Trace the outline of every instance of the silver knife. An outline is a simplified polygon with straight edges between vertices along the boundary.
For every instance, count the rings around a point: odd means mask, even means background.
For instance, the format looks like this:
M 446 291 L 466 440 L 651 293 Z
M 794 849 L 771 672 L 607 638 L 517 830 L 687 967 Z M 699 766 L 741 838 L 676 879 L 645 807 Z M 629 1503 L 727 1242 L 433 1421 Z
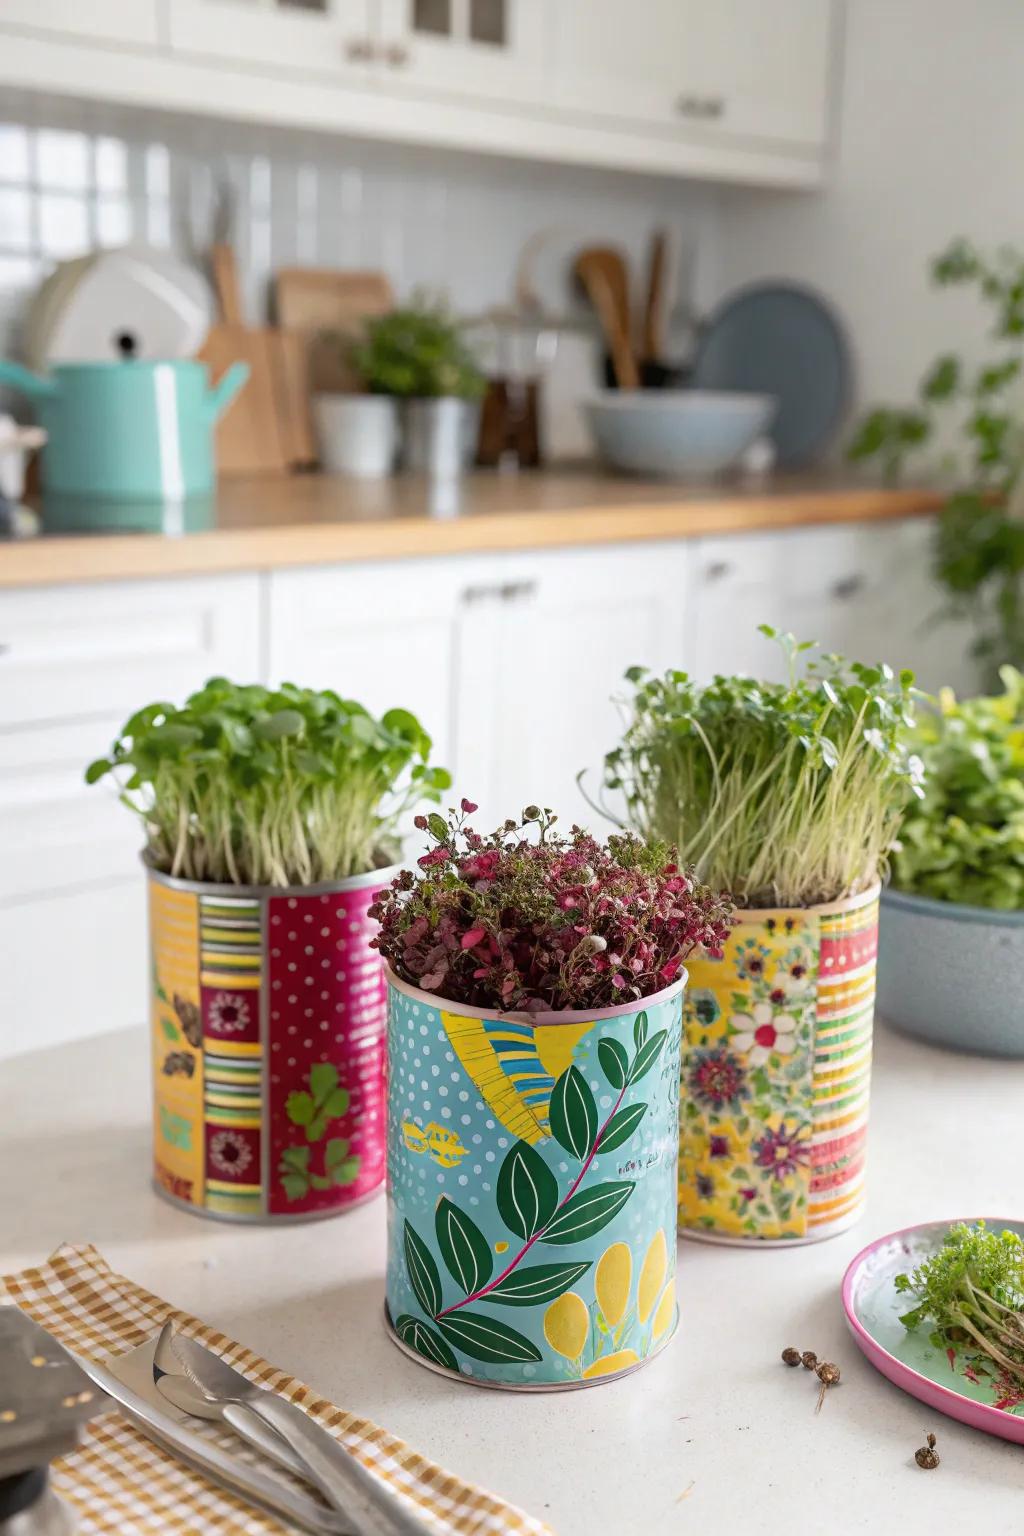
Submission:
M 351 1523 L 334 1509 L 326 1508 L 287 1484 L 253 1466 L 230 1455 L 174 1418 L 153 1407 L 144 1395 L 127 1384 L 115 1372 L 118 1362 L 116 1358 L 104 1366 L 78 1356 L 71 1356 L 83 1372 L 116 1402 L 126 1418 L 151 1439 L 184 1460 L 227 1489 L 319 1536 L 355 1536 Z
M 303 1410 L 272 1391 L 255 1386 L 229 1364 L 193 1340 L 174 1333 L 171 1344 L 189 1378 L 206 1394 L 223 1402 L 243 1403 L 261 1416 L 303 1460 L 312 1479 L 333 1504 L 347 1515 L 357 1536 L 425 1536 L 433 1529 L 397 1493 L 347 1450 Z

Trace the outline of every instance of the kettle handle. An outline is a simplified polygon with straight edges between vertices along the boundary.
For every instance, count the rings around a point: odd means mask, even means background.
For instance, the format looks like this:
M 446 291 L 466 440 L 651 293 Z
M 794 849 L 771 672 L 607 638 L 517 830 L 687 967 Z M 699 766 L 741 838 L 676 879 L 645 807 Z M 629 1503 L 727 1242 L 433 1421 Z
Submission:
M 216 384 L 209 390 L 206 400 L 206 408 L 211 421 L 217 420 L 250 377 L 250 367 L 246 362 L 238 361 L 229 366 Z
M 39 376 L 23 366 L 8 360 L 0 359 L 0 382 L 9 384 L 29 396 L 35 398 L 52 398 L 57 396 L 59 392 L 58 386 L 53 380 Z

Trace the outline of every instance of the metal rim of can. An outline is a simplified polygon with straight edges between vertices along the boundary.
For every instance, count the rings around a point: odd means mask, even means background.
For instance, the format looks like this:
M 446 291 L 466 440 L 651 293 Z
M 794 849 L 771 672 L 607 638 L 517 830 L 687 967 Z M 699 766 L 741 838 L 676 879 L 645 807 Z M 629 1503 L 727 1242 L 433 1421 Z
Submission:
M 500 1022 L 512 1021 L 527 1021 L 547 1027 L 592 1022 L 598 1023 L 639 1013 L 649 1006 L 661 1005 L 684 991 L 689 979 L 689 972 L 683 966 L 675 981 L 669 986 L 647 996 L 607 1008 L 588 1010 L 555 1010 L 543 1012 L 505 1011 L 459 1002 L 419 989 L 399 976 L 385 959 L 384 971 L 388 984 L 415 1001 L 451 1013 Z
M 387 885 L 402 871 L 402 864 L 393 864 L 338 880 L 318 882 L 305 885 L 253 885 L 189 880 L 168 874 L 156 868 L 144 853 L 139 856 L 149 879 L 170 889 L 194 894 L 242 897 L 261 899 L 295 896 L 313 896 L 352 891 L 378 884 Z

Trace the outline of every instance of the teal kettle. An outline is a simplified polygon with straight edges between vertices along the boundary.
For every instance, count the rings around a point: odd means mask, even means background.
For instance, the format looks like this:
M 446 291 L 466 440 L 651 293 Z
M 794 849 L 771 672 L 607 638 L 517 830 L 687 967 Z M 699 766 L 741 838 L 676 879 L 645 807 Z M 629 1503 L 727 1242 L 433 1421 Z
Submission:
M 232 364 L 212 388 L 205 364 L 191 360 L 156 361 L 129 358 L 119 361 L 58 364 L 44 377 L 14 363 L 0 359 L 0 380 L 30 397 L 38 424 L 48 433 L 41 466 L 44 492 L 66 497 L 112 501 L 171 502 L 211 494 L 215 484 L 214 430 L 218 419 L 248 379 L 250 369 L 243 361 Z

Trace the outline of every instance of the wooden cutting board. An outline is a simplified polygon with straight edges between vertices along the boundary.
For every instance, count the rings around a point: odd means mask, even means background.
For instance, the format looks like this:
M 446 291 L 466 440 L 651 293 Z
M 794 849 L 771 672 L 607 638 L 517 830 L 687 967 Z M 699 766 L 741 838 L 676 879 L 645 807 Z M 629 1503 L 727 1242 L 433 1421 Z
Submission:
M 278 422 L 285 455 L 290 466 L 300 468 L 311 467 L 317 461 L 317 448 L 311 413 L 305 340 L 300 333 L 275 328 L 265 333 L 269 338 Z
M 233 362 L 242 361 L 249 365 L 249 379 L 218 421 L 216 432 L 216 452 L 218 473 L 226 476 L 285 471 L 290 462 L 279 418 L 278 391 L 275 377 L 276 361 L 272 331 L 221 322 L 211 328 L 198 356 L 209 368 L 212 382 L 216 383 Z
M 360 338 L 366 320 L 390 311 L 395 306 L 393 287 L 385 274 L 377 271 L 344 271 L 309 268 L 283 268 L 275 279 L 276 315 L 280 326 L 303 337 L 308 385 L 310 392 L 357 392 L 361 383 L 346 356 L 347 349 Z

